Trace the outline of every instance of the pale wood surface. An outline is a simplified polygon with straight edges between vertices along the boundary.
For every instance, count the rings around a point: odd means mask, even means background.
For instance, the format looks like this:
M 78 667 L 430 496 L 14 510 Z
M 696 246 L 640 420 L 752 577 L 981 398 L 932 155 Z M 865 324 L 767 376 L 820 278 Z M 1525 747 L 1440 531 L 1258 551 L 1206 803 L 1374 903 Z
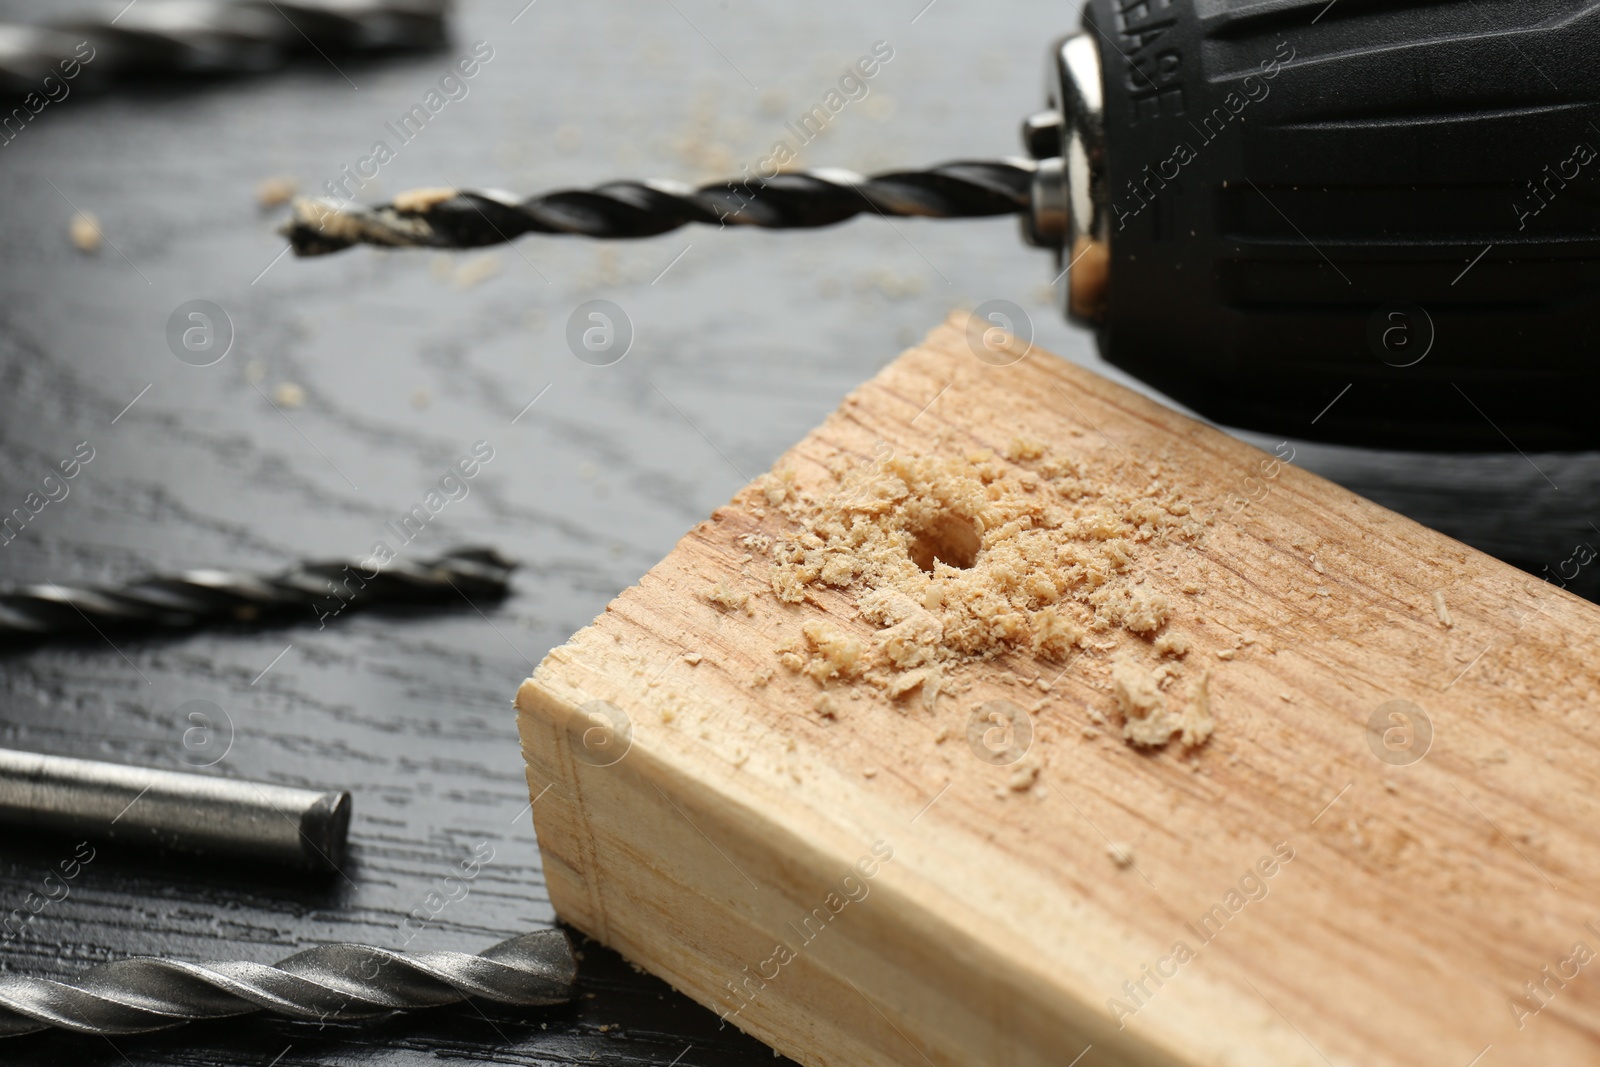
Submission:
M 1540 973 L 1600 944 L 1600 851 L 1593 716 L 1600 665 L 1594 638 L 1599 609 L 1287 464 L 1243 511 L 1232 508 L 1265 454 L 1038 350 L 1008 368 L 978 361 L 956 317 L 873 379 L 777 464 L 818 492 L 834 484 L 841 458 L 870 463 L 880 441 L 904 454 L 1005 447 L 1020 432 L 1096 469 L 1160 463 L 1163 479 L 1211 521 L 1201 541 L 1146 544 L 1138 565 L 1160 582 L 1204 590 L 1176 600 L 1169 627 L 1193 641 L 1185 666 L 1209 669 L 1216 736 L 1196 753 L 1135 751 L 1091 717 L 1116 718 L 1101 656 L 1084 656 L 1067 669 L 1016 655 L 987 664 L 970 690 L 905 708 L 858 684 L 832 719 L 815 711 L 816 684 L 776 667 L 776 647 L 814 617 L 869 638 L 843 590 L 789 606 L 765 592 L 767 562 L 738 543 L 739 535 L 792 533 L 781 514 L 753 515 L 749 495 L 715 513 L 591 626 L 551 653 L 518 694 L 519 720 L 549 893 L 560 915 L 719 1012 L 742 1004 L 725 983 L 765 967 L 780 938 L 800 950 L 732 1021 L 805 1064 L 1066 1064 L 1092 1043 L 1082 1063 L 1293 1065 L 1573 1064 L 1600 1061 L 1600 994 L 1587 967 L 1563 986 Z M 1007 788 L 1012 769 L 980 762 L 963 741 L 971 708 L 997 696 L 1032 706 L 1039 779 L 1023 793 Z M 1435 731 L 1427 756 L 1400 767 L 1379 760 L 1369 744 L 1369 717 L 1395 698 L 1421 706 Z M 819 937 L 804 946 L 793 929 L 878 841 L 894 851 Z M 631 749 L 614 765 L 596 766 L 579 706 L 597 699 L 617 704 L 631 719 Z M 1195 952 L 1119 1030 L 1111 1001 L 1180 940 Z M 1291 855 L 1208 943 L 1191 928 L 1275 850 Z M 716 582 L 751 591 L 750 612 L 722 610 L 704 595 Z M 1130 848 L 1130 866 L 1112 860 L 1111 842 Z

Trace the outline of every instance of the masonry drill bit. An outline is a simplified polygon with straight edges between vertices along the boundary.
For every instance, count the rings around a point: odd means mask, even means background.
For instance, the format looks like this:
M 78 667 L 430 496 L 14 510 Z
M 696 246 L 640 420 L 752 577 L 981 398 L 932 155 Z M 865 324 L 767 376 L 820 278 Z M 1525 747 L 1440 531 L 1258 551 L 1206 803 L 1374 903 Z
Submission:
M 268 577 L 227 570 L 192 570 L 166 576 L 149 576 L 119 587 L 72 587 L 49 583 L 0 591 L 0 643 L 54 635 L 79 635 L 112 629 L 178 629 L 225 622 L 251 622 L 297 614 L 322 621 L 351 609 L 382 603 L 438 604 L 506 594 L 514 564 L 489 547 L 462 547 L 435 558 L 415 561 L 397 559 L 380 566 L 347 561 L 310 561 Z
M 565 234 L 607 239 L 649 237 L 692 223 L 785 229 L 829 226 L 863 213 L 908 217 L 967 218 L 1021 213 L 1028 209 L 1035 164 L 1022 158 L 993 161 L 957 161 L 918 171 L 887 172 L 867 177 L 841 169 L 812 169 L 694 187 L 670 181 L 616 181 L 585 190 L 563 190 L 524 199 L 500 191 L 463 191 L 452 188 L 416 190 L 383 205 L 362 209 L 332 197 L 296 200 L 293 216 L 281 229 L 299 256 L 327 254 L 359 244 L 399 247 L 470 248 L 512 241 L 526 233 Z
M 476 955 L 447 951 L 405 954 L 366 945 L 334 944 L 303 950 L 273 965 L 234 961 L 192 963 L 151 957 L 135 957 L 95 966 L 71 983 L 8 975 L 0 977 L 0 1038 L 54 1028 L 110 1037 L 166 1029 L 189 1022 L 232 1017 L 261 1011 L 319 1021 L 360 1020 L 398 1011 L 443 1006 L 474 998 L 511 1006 L 546 1006 L 568 1001 L 577 968 L 566 934 L 556 929 L 510 937 Z
M 143 0 L 135 5 L 117 0 L 95 11 L 53 19 L 41 26 L 0 25 L 0 92 L 6 95 L 39 94 L 55 97 L 63 77 L 69 81 L 81 71 L 100 83 L 114 75 L 225 75 L 276 68 L 294 57 L 432 47 L 444 42 L 448 0 Z M 55 90 L 43 80 L 53 78 Z

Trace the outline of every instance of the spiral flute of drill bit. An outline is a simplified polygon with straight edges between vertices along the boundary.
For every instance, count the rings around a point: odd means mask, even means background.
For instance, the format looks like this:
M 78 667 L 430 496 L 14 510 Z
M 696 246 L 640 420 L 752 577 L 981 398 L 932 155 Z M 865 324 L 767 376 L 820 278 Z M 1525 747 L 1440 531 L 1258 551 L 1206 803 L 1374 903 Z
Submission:
M 466 598 L 503 596 L 509 589 L 509 576 L 516 567 L 492 548 L 457 548 L 436 558 L 417 561 L 395 560 L 374 571 L 352 561 L 306 562 L 275 575 L 263 576 L 224 570 L 191 570 L 168 576 L 150 576 L 116 588 L 71 587 L 50 583 L 0 591 L 0 642 L 126 628 L 184 629 L 214 622 L 250 622 L 297 613 L 320 619 L 379 603 L 452 603 Z
M 334 944 L 303 950 L 273 965 L 236 961 L 186 962 L 150 957 L 135 957 L 95 966 L 70 983 L 18 976 L 0 976 L 0 1038 L 54 1028 L 105 1036 L 157 1031 L 190 1022 L 231 1017 L 260 1011 L 318 1021 L 361 1020 L 393 1012 L 443 1006 L 474 998 L 510 1006 L 546 1006 L 569 1001 L 577 967 L 566 934 L 556 929 L 510 937 L 476 955 L 450 951 L 405 954 L 366 945 Z
M 0 96 L 38 91 L 43 78 L 56 72 L 62 62 L 82 61 L 97 81 L 120 75 L 230 75 L 279 67 L 293 57 L 434 47 L 444 41 L 448 0 L 145 0 L 136 4 L 112 2 L 97 10 L 56 18 L 41 26 L 0 25 Z
M 469 248 L 508 242 L 528 233 L 565 234 L 607 239 L 650 237 L 692 223 L 785 229 L 829 226 L 863 213 L 905 217 L 964 218 L 1015 214 L 1027 210 L 1035 165 L 1029 160 L 957 161 L 918 171 L 896 171 L 865 177 L 846 170 L 820 169 L 778 173 L 772 177 L 710 184 L 696 188 L 669 181 L 618 181 L 585 190 L 564 190 L 520 200 L 508 193 L 447 188 L 414 191 L 382 206 L 355 208 L 327 198 L 299 200 L 282 230 L 299 256 L 327 254 L 358 244 L 398 247 Z

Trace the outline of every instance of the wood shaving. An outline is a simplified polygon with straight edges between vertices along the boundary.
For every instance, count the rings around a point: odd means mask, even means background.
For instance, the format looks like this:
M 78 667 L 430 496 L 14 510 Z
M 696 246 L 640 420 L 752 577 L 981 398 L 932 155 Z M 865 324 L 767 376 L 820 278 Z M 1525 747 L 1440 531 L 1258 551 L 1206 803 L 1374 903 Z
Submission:
M 1153 643 L 1153 648 L 1160 654 L 1180 658 L 1188 653 L 1190 645 L 1188 638 L 1180 633 L 1170 632 L 1161 634 Z
M 304 388 L 297 383 L 290 381 L 285 381 L 277 384 L 272 391 L 272 399 L 275 404 L 283 408 L 297 409 L 305 405 L 306 395 Z
M 1048 450 L 1046 446 L 1034 440 L 1019 437 L 1013 439 L 1005 453 L 1005 458 L 1013 461 L 1038 459 L 1044 456 Z
M 1112 693 L 1124 721 L 1123 733 L 1125 740 L 1136 746 L 1153 747 L 1164 745 L 1182 729 L 1181 723 L 1169 713 L 1155 674 L 1129 659 L 1118 659 L 1112 667 Z
M 887 694 L 893 701 L 906 696 L 922 686 L 927 679 L 933 672 L 927 668 L 902 673 L 892 681 L 887 690 Z
M 1111 674 L 1113 697 L 1123 717 L 1123 738 L 1136 747 L 1157 748 L 1180 736 L 1183 747 L 1190 749 L 1203 745 L 1213 733 L 1215 723 L 1210 710 L 1208 686 L 1210 673 L 1204 672 L 1181 713 L 1172 710 L 1162 692 L 1162 684 L 1171 679 L 1170 668 L 1147 669 L 1126 656 L 1114 661 Z
M 1214 731 L 1215 721 L 1210 708 L 1209 691 L 1210 671 L 1205 671 L 1193 691 L 1182 717 L 1182 743 L 1185 748 L 1192 749 L 1205 744 Z
M 1436 615 L 1440 624 L 1446 628 L 1453 628 L 1453 620 L 1444 599 L 1443 590 L 1436 590 L 1433 594 L 1432 599 Z
M 293 179 L 279 176 L 264 179 L 255 186 L 255 200 L 261 209 L 267 210 L 279 207 L 291 201 L 297 193 L 297 185 Z
M 1015 792 L 1025 792 L 1031 788 L 1037 779 L 1042 769 L 1042 764 L 1031 754 L 1014 768 L 1007 782 L 1008 788 Z
M 705 591 L 705 596 L 712 604 L 726 612 L 743 611 L 748 614 L 752 613 L 750 606 L 750 593 L 736 589 L 723 579 Z
M 394 197 L 392 204 L 397 211 L 411 213 L 425 212 L 441 203 L 451 200 L 457 196 L 457 190 L 452 187 L 433 187 L 403 191 Z
M 862 647 L 859 640 L 845 633 L 829 621 L 815 618 L 802 626 L 804 647 L 789 646 L 781 657 L 781 661 L 788 669 L 804 673 L 821 685 L 835 679 L 850 679 L 860 675 L 862 664 Z

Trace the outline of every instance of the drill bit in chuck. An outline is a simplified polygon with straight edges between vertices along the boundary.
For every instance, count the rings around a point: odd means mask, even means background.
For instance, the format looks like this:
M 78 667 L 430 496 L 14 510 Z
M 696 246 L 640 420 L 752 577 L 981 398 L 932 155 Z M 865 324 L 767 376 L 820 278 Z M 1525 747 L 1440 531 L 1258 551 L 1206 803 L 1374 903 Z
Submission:
M 576 964 L 566 934 L 554 929 L 511 937 L 475 955 L 446 951 L 405 954 L 366 945 L 334 944 L 303 950 L 274 965 L 235 961 L 194 963 L 139 956 L 92 967 L 71 983 L 9 975 L 0 976 L 0 1038 L 54 1028 L 105 1036 L 147 1032 L 197 1021 L 232 1017 L 261 1011 L 319 1021 L 360 1020 L 393 1012 L 443 1006 L 474 998 L 511 1006 L 541 1006 L 567 1002 L 576 976 Z
M 778 173 L 770 177 L 715 183 L 697 188 L 667 181 L 617 181 L 586 190 L 559 191 L 523 199 L 497 191 L 417 190 L 384 205 L 359 209 L 328 198 L 299 200 L 282 230 L 299 256 L 327 254 L 358 244 L 398 247 L 467 248 L 509 242 L 526 233 L 566 234 L 606 239 L 650 237 L 692 223 L 786 229 L 828 226 L 861 214 L 908 217 L 963 218 L 1016 214 L 1028 209 L 1035 163 L 1026 159 L 952 162 L 919 171 L 897 171 L 866 177 L 846 170 L 820 169 Z

